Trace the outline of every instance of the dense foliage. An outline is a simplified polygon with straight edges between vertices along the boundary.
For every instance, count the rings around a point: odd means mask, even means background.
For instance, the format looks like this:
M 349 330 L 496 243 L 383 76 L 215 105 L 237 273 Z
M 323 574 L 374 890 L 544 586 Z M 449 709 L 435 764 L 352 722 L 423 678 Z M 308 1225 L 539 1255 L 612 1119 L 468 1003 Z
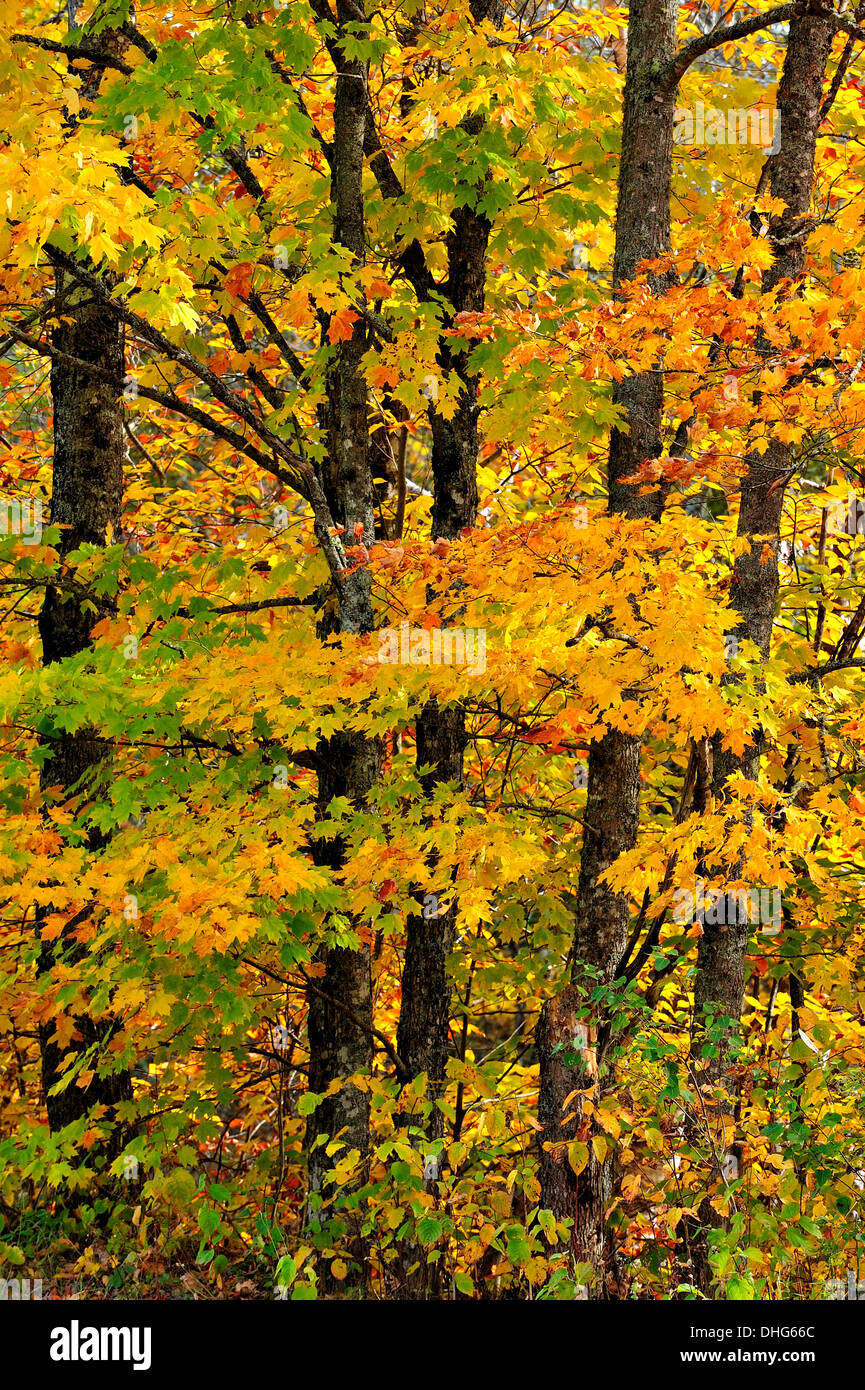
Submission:
M 645 0 L 627 10 L 498 1 L 196 0 L 73 8 L 1 0 L 0 283 L 2 674 L 0 992 L 1 1270 L 137 1297 L 818 1298 L 860 1260 L 865 1078 L 865 728 L 863 724 L 865 325 L 860 56 L 865 32 L 827 5 L 725 15 L 708 4 Z

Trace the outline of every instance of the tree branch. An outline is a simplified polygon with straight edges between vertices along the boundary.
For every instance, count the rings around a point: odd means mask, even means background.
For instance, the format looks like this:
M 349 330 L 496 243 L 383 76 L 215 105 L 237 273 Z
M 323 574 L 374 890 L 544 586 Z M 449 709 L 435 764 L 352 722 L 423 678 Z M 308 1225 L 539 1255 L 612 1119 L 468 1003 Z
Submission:
M 790 683 L 794 684 L 810 682 L 815 682 L 824 676 L 839 671 L 856 668 L 860 669 L 865 668 L 865 659 L 859 658 L 846 658 L 828 662 L 821 666 L 812 668 L 789 677 Z
M 283 597 L 226 605 L 193 613 L 187 607 L 179 608 L 174 616 L 192 620 L 208 619 L 218 616 L 227 616 L 251 613 L 270 609 L 291 607 L 295 608 L 306 607 L 315 607 L 316 602 L 315 598 Z
M 820 4 L 818 0 L 812 0 L 808 7 L 808 12 L 833 24 L 836 29 L 849 35 L 853 38 L 865 41 L 865 27 L 858 24 L 840 15 Z
M 668 90 L 678 85 L 683 75 L 694 62 L 706 53 L 725 44 L 748 36 L 770 26 L 787 21 L 792 17 L 797 7 L 791 3 L 776 6 L 769 10 L 745 20 L 730 25 L 718 27 L 706 34 L 697 36 L 686 44 L 674 57 L 660 77 L 660 85 Z
M 66 56 L 70 61 L 85 60 L 91 63 L 94 67 L 115 69 L 126 75 L 132 75 L 134 69 L 117 57 L 82 46 L 69 45 L 53 40 L 32 35 L 13 34 L 10 42 L 30 45 L 46 51 Z
M 301 965 L 300 971 L 304 978 L 308 990 L 349 1017 L 356 1027 L 377 1040 L 387 1053 L 396 1068 L 398 1080 L 403 1084 L 412 1079 L 412 1074 L 394 1047 L 383 1033 L 366 1023 L 347 1005 L 314 985 Z
M 87 270 L 71 256 L 50 245 L 45 245 L 45 251 L 51 261 L 88 288 L 144 339 L 171 360 L 183 367 L 207 386 L 215 398 L 232 413 L 244 421 L 266 444 L 307 482 L 312 475 L 309 465 L 266 427 L 246 400 L 228 387 L 213 371 L 184 348 L 173 343 L 143 318 L 121 304 L 105 287 L 97 276 Z M 144 388 L 138 387 L 139 395 L 145 395 Z

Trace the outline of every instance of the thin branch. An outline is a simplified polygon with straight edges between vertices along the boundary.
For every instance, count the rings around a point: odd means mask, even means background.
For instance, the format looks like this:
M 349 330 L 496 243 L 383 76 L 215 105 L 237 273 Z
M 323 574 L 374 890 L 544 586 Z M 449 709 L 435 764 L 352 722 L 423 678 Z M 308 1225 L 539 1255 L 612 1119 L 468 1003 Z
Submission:
M 124 34 L 130 41 L 135 46 L 148 57 L 151 62 L 155 62 L 158 56 L 158 50 L 154 44 L 143 35 L 131 22 L 127 21 L 120 28 L 120 32 Z
M 816 0 L 812 0 L 808 8 L 810 13 L 833 24 L 838 31 L 846 33 L 855 39 L 865 41 L 865 28 L 826 8 Z
M 296 469 L 305 483 L 312 477 L 312 471 L 303 459 L 267 428 L 246 400 L 228 387 L 213 371 L 184 348 L 172 342 L 162 333 L 111 295 L 97 276 L 88 271 L 72 257 L 52 246 L 46 244 L 45 251 L 51 260 L 80 283 L 88 287 L 124 322 L 135 329 L 142 338 L 207 385 L 214 397 L 232 413 L 240 418 L 292 468 Z M 145 395 L 145 389 L 139 386 L 138 395 Z M 296 482 L 292 482 L 294 489 L 301 491 Z
M 280 61 L 272 49 L 267 48 L 264 52 L 273 73 L 292 93 L 301 113 L 309 122 L 315 139 L 328 164 L 332 169 L 333 159 L 332 146 L 325 140 L 309 113 L 301 93 L 296 88 L 291 74 Z M 248 29 L 252 30 L 260 24 L 262 16 L 249 14 L 242 15 L 242 21 Z
M 855 44 L 855 40 L 852 36 L 848 36 L 845 46 L 836 68 L 829 90 L 821 108 L 819 120 L 822 125 L 830 111 L 837 97 L 840 87 L 853 55 Z
M 230 444 L 238 452 L 246 455 L 309 503 L 313 511 L 314 533 L 325 558 L 334 585 L 341 600 L 344 594 L 347 575 L 350 569 L 321 484 L 312 468 L 291 451 L 252 416 L 252 427 L 260 437 L 279 446 L 277 452 L 288 460 L 299 476 L 279 466 L 275 457 L 269 457 L 237 432 L 217 421 L 204 411 L 174 395 L 140 385 L 137 389 L 139 397 L 151 400 L 169 410 L 181 414 Z M 119 394 L 123 384 L 110 374 L 28 335 L 15 331 L 12 336 L 41 355 L 66 362 L 117 387 Z M 118 308 L 115 301 L 109 299 L 109 303 Z
M 132 444 L 138 449 L 157 474 L 161 483 L 166 485 L 166 478 L 164 473 L 157 461 L 152 457 L 131 429 L 131 427 L 124 413 L 123 424 L 124 430 Z
M 215 436 L 230 444 L 236 451 L 249 457 L 265 470 L 276 476 L 295 491 L 299 491 L 297 480 L 291 478 L 276 466 L 271 458 L 251 444 L 240 434 L 213 418 L 200 408 L 170 393 L 139 385 L 137 389 L 138 397 L 147 399 L 202 426 Z M 68 354 L 42 341 L 16 330 L 9 336 L 41 355 L 65 363 L 78 371 L 85 372 L 116 387 L 121 394 L 124 384 L 112 374 L 91 363 Z
M 366 1023 L 346 1004 L 323 991 L 314 985 L 302 967 L 299 967 L 305 981 L 308 990 L 349 1017 L 358 1029 L 366 1033 L 380 1043 L 394 1064 L 398 1078 L 403 1084 L 412 1078 L 412 1073 L 385 1035 L 375 1028 Z
M 307 371 L 297 353 L 292 349 L 285 336 L 268 311 L 260 294 L 256 290 L 251 290 L 246 301 L 249 308 L 265 329 L 272 344 L 277 347 L 300 386 L 308 388 L 310 383 Z

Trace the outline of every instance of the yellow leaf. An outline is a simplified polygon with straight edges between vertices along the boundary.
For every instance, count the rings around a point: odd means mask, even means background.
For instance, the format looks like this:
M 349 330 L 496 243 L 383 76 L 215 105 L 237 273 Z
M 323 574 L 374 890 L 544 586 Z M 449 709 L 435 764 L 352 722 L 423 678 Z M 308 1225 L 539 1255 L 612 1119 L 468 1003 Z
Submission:
M 589 1156 L 588 1147 L 583 1141 L 573 1141 L 568 1148 L 568 1161 L 575 1174 L 579 1175 L 587 1165 Z
M 612 1145 L 605 1135 L 599 1134 L 595 1134 L 592 1138 L 592 1147 L 599 1163 L 603 1164 Z
M 61 1015 L 56 1022 L 56 1031 L 49 1041 L 56 1043 L 61 1050 L 65 1049 L 76 1032 L 75 1023 L 73 1019 L 67 1015 Z

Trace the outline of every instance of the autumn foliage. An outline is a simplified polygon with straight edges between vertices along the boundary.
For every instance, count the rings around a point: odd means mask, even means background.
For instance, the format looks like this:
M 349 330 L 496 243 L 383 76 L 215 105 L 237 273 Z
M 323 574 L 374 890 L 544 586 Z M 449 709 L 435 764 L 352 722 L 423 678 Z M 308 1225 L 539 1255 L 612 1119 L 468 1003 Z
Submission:
M 669 244 L 625 246 L 628 155 L 641 39 L 627 10 L 473 0 L 404 0 L 374 10 L 348 0 L 82 4 L 71 30 L 50 3 L 0 2 L 0 385 L 0 718 L 0 1268 L 128 1296 L 463 1298 L 817 1299 L 860 1258 L 865 1126 L 865 683 L 863 152 L 859 30 L 824 17 L 826 66 L 799 73 L 791 16 L 695 52 L 687 46 L 728 20 L 710 5 L 683 3 L 672 36 L 689 61 L 665 90 L 670 111 L 784 109 L 779 150 L 738 139 L 669 146 Z M 802 215 L 777 190 L 808 128 L 814 153 Z

